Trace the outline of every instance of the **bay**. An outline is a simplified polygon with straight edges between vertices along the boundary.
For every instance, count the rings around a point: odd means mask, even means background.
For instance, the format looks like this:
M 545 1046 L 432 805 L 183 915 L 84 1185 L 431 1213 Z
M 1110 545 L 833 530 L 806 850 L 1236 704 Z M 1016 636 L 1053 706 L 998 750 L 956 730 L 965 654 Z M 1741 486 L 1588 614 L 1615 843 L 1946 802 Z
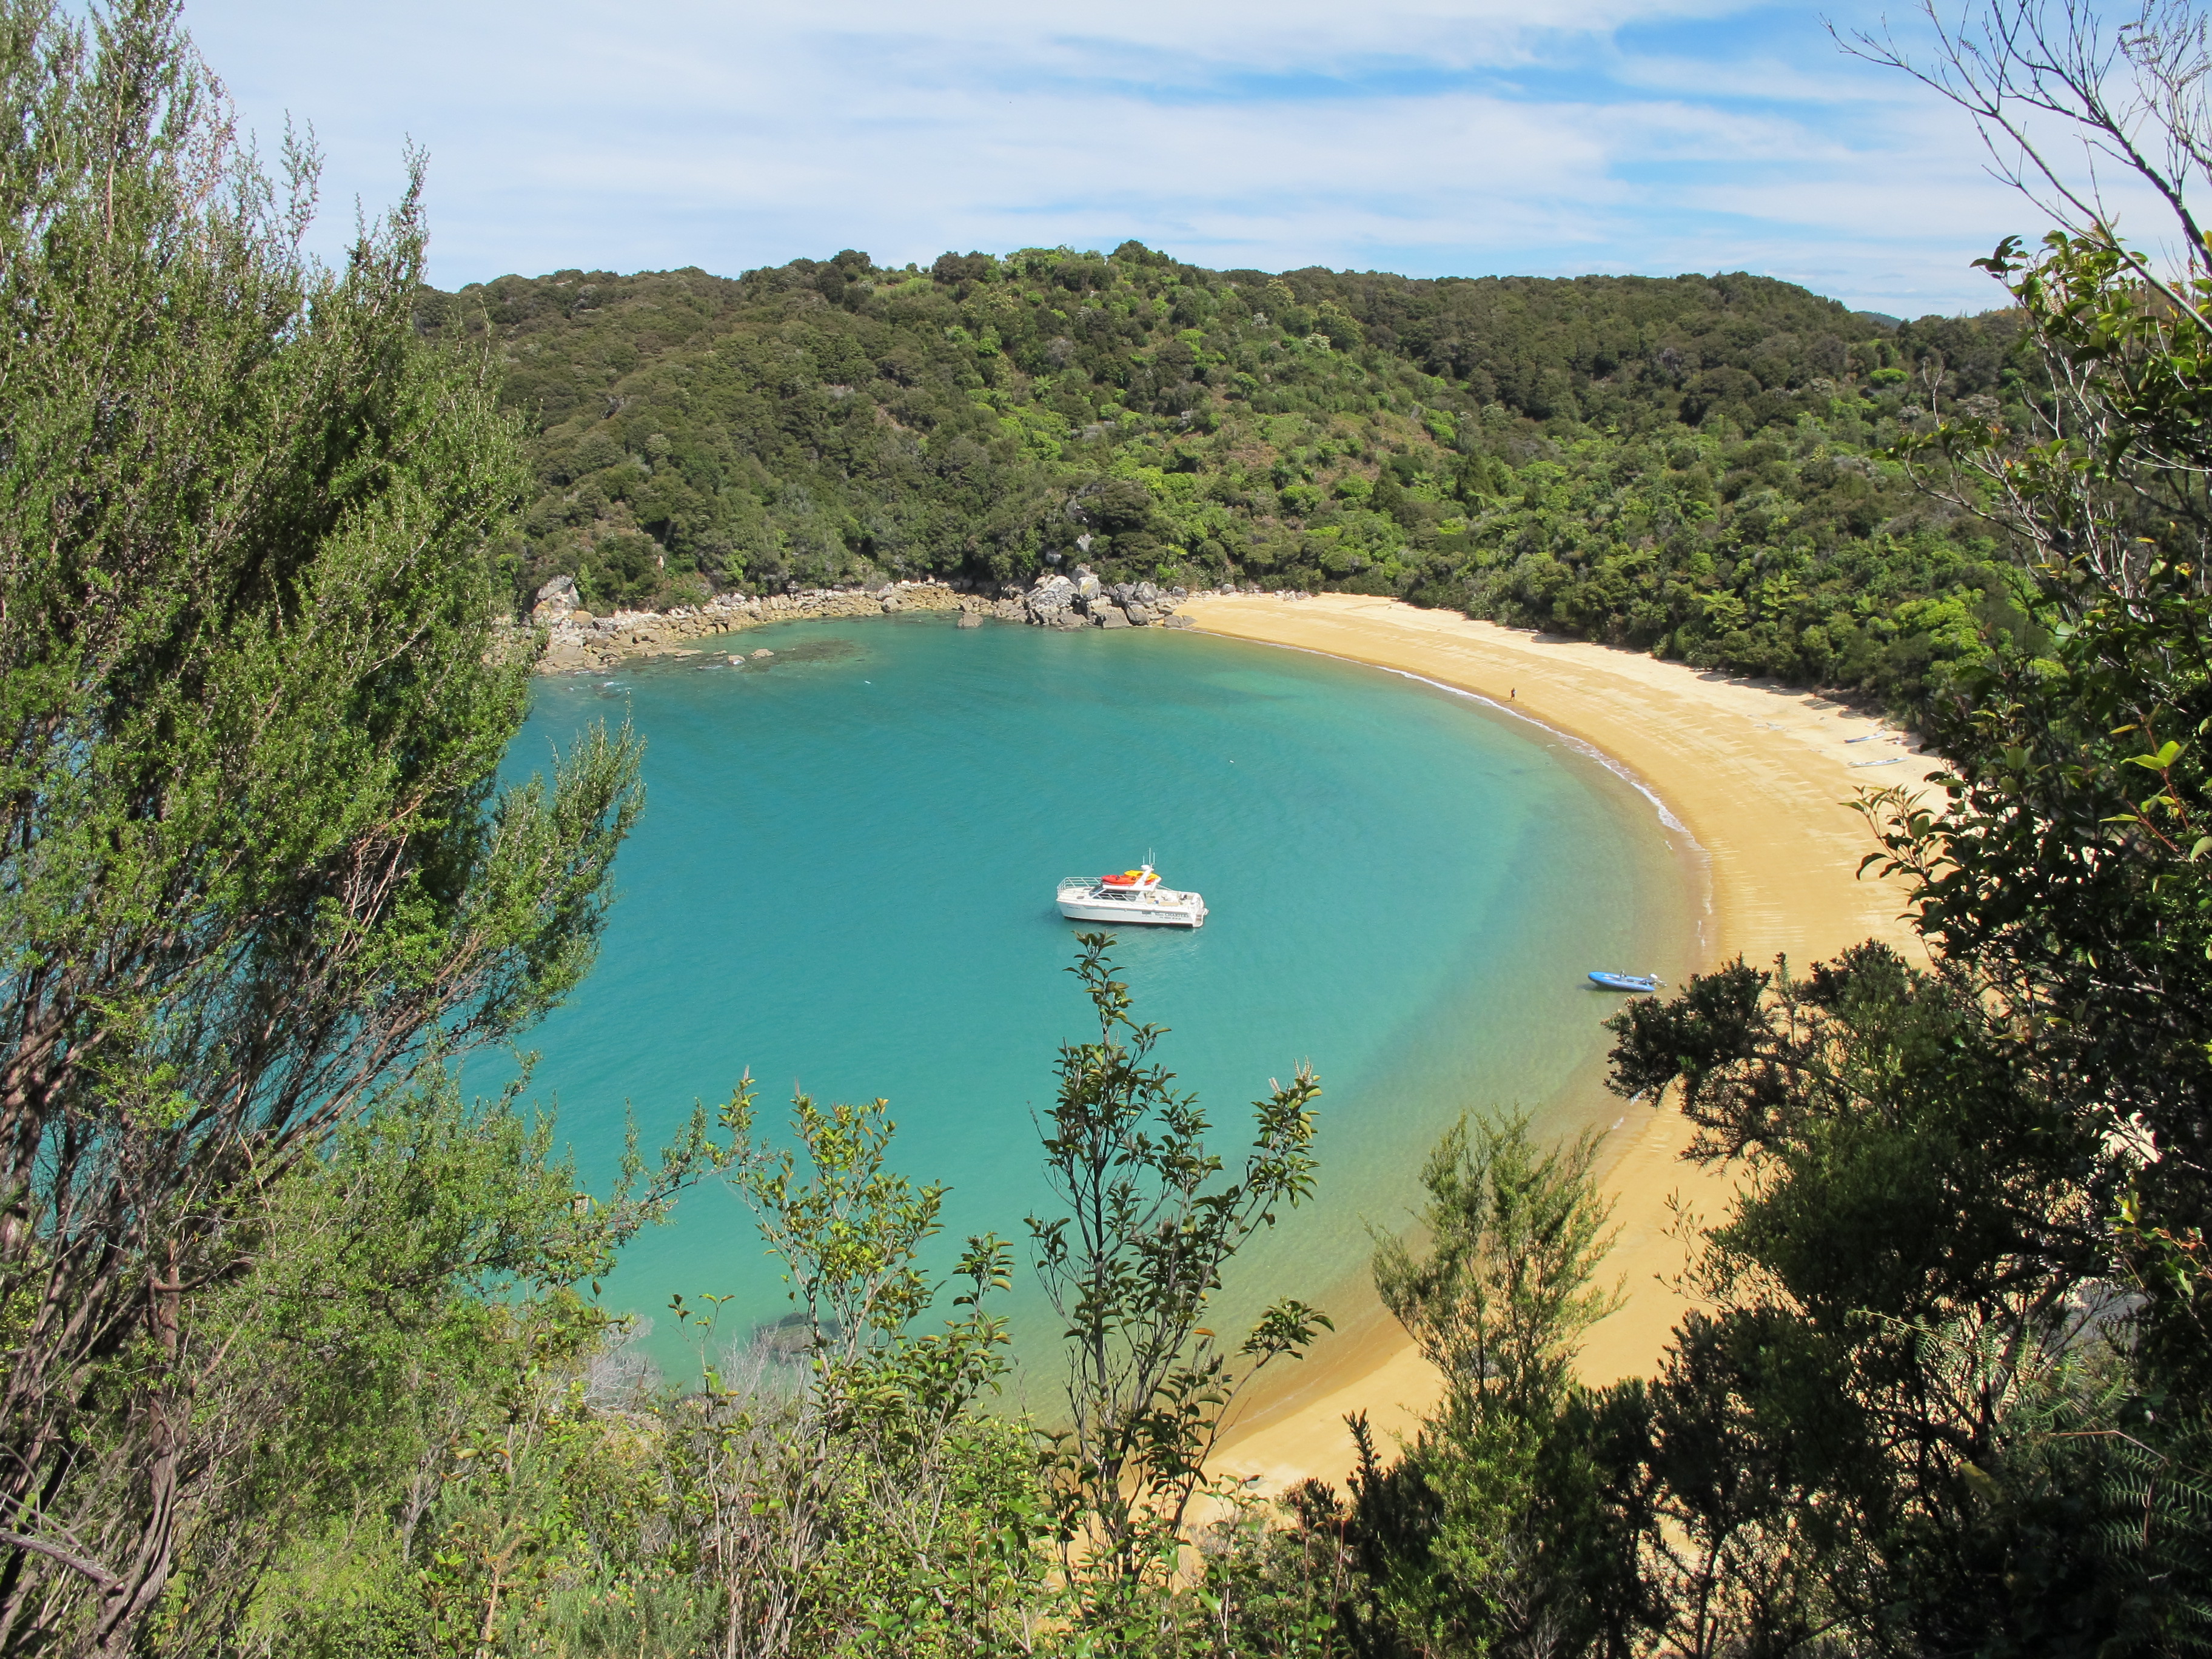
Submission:
M 526 1041 L 540 1054 L 532 1083 L 592 1185 L 611 1177 L 629 1109 L 649 1151 L 750 1067 L 772 1128 L 796 1088 L 824 1100 L 890 1097 L 902 1172 L 950 1183 L 938 1269 L 971 1231 L 1022 1240 L 1024 1215 L 1047 1206 L 1035 1121 L 1052 1102 L 1056 1047 L 1096 1034 L 1069 965 L 1077 930 L 1052 904 L 1056 878 L 1153 861 L 1170 884 L 1202 890 L 1212 914 L 1201 931 L 1125 930 L 1114 952 L 1143 1018 L 1173 1028 L 1158 1052 L 1212 1114 L 1218 1149 L 1234 1158 L 1254 1096 L 1308 1061 L 1322 1079 L 1320 1191 L 1239 1262 L 1224 1312 L 1242 1318 L 1276 1295 L 1355 1297 L 1370 1224 L 1402 1224 L 1428 1148 L 1461 1111 L 1521 1104 L 1561 1133 L 1613 1107 L 1594 1087 L 1613 1000 L 1586 988 L 1587 969 L 1625 965 L 1676 976 L 1692 957 L 1694 885 L 1682 840 L 1635 788 L 1571 744 L 1469 697 L 1354 664 L 1186 632 L 1067 633 L 997 625 L 964 631 L 938 616 L 757 629 L 609 677 L 542 680 L 507 770 L 539 770 L 589 722 L 630 720 L 646 741 L 647 809 L 617 868 L 619 892 L 594 972 Z M 701 1353 L 788 1310 L 781 1280 L 735 1198 L 714 1187 L 688 1194 L 672 1223 L 641 1236 L 602 1290 L 607 1305 L 655 1319 L 647 1347 L 672 1375 L 696 1374 Z M 1058 1333 L 1022 1261 L 1011 1308 L 1019 1356 L 1034 1365 Z M 729 1297 L 705 1349 L 667 1317 L 673 1293 Z

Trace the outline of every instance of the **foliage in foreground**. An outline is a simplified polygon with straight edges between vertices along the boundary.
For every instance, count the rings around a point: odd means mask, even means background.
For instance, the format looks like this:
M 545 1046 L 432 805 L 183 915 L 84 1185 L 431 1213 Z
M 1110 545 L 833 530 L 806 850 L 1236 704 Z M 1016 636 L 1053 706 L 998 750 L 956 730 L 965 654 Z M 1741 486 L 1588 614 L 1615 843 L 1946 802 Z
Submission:
M 214 1537 L 232 1500 L 314 1407 L 246 1366 L 258 1296 L 299 1225 L 278 1199 L 289 1170 L 363 1115 L 393 1109 L 426 1061 L 507 1037 L 566 993 L 592 959 L 611 861 L 635 806 L 634 748 L 589 737 L 544 781 L 495 792 L 492 775 L 525 711 L 528 660 L 493 620 L 490 542 L 525 477 L 482 362 L 421 340 L 411 322 L 424 252 L 416 188 L 331 271 L 299 252 L 315 188 L 313 156 L 288 146 L 281 191 L 238 150 L 228 111 L 163 0 L 127 0 L 83 25 L 37 0 L 6 0 L 0 14 L 0 1650 L 126 1652 L 194 1537 Z M 574 1242 L 586 1256 L 634 1225 L 617 1207 Z M 454 1261 L 414 1263 L 430 1276 L 483 1264 L 463 1245 Z
M 465 1110 L 449 1091 L 363 1127 L 284 1186 L 287 1251 L 240 1293 L 255 1324 L 252 1374 L 294 1389 L 288 1419 L 255 1443 L 264 1477 L 240 1484 L 223 1517 L 193 1540 L 183 1579 L 141 1639 L 147 1652 L 349 1655 L 633 1653 L 740 1655 L 1183 1651 L 1215 1644 L 1322 1650 L 1330 1606 L 1287 1534 L 1202 1468 L 1242 1374 L 1299 1348 L 1312 1310 L 1271 1310 L 1231 1365 L 1202 1323 L 1225 1261 L 1310 1176 L 1311 1076 L 1257 1103 L 1247 1168 L 1226 1182 L 1197 1107 L 1148 1056 L 1161 1031 L 1135 1024 L 1101 937 L 1087 937 L 1078 966 L 1101 1030 L 1062 1052 L 1060 1100 L 1043 1152 L 1103 1228 L 1060 1217 L 1032 1223 L 1041 1271 L 1071 1292 L 1071 1387 L 1081 1435 L 1051 1434 L 986 1408 L 1004 1376 L 1008 1247 L 988 1237 L 968 1240 L 949 1286 L 923 1276 L 943 1194 L 893 1172 L 887 1107 L 793 1103 L 792 1152 L 757 1138 L 751 1088 L 742 1085 L 694 1147 L 750 1205 L 791 1285 L 796 1321 L 716 1346 L 719 1298 L 674 1304 L 708 1362 L 702 1386 L 674 1389 L 568 1291 L 573 1178 L 507 1105 Z M 411 1222 L 414 1253 L 385 1251 L 379 1229 Z M 319 1471 L 304 1489 L 278 1478 L 293 1456 Z M 1137 1152 L 1139 1163 L 1091 1157 L 1100 1146 Z

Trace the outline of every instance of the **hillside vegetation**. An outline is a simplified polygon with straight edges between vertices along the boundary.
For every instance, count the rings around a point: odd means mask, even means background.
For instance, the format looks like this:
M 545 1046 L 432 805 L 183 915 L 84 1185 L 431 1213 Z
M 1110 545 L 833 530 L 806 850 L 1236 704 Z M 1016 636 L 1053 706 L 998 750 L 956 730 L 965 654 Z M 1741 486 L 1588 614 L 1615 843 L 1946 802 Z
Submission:
M 881 270 L 856 251 L 722 279 L 701 271 L 508 276 L 428 304 L 431 328 L 491 335 L 509 404 L 526 420 L 538 491 L 506 556 L 517 598 L 563 571 L 599 605 L 666 604 L 720 588 L 865 581 L 922 574 L 1024 582 L 1049 562 L 1080 557 L 1109 576 L 1200 585 L 1227 579 L 1385 594 L 1656 650 L 1691 662 L 1917 699 L 1930 677 L 2024 623 L 1985 530 L 1916 492 L 1885 448 L 1941 413 L 2001 417 L 2022 383 L 2015 313 L 1899 324 L 1753 276 L 1419 281 L 1378 274 L 1206 270 L 1129 242 L 1109 256 L 1059 249 L 944 256 L 930 269 Z

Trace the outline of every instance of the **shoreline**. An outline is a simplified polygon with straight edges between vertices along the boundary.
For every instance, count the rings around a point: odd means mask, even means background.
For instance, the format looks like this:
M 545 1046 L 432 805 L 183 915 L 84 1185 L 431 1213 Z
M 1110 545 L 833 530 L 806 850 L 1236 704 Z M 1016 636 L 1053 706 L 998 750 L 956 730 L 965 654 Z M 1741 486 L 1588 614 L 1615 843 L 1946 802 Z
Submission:
M 544 648 L 532 671 L 541 676 L 601 673 L 626 660 L 689 655 L 705 639 L 779 623 L 807 620 L 839 620 L 911 611 L 953 611 L 997 614 L 986 601 L 966 595 L 945 583 L 933 581 L 889 583 L 878 589 L 811 589 L 794 593 L 749 596 L 736 592 L 716 595 L 703 605 L 680 606 L 665 611 L 619 610 L 602 616 L 573 607 L 573 582 L 566 594 L 541 599 L 529 625 L 544 629 Z
M 760 627 L 806 620 L 847 620 L 880 614 L 957 611 L 962 627 L 981 626 L 987 620 L 1062 629 L 1189 628 L 1193 624 L 1176 615 L 1188 592 L 1179 586 L 1163 591 L 1152 583 L 1104 585 L 1087 567 L 1077 564 L 1070 575 L 1047 572 L 1027 591 L 1011 584 L 979 586 L 965 578 L 902 580 L 871 586 L 834 586 L 750 596 L 735 590 L 665 611 L 619 611 L 600 616 L 581 608 L 573 578 L 559 576 L 542 586 L 526 625 L 543 630 L 543 647 L 533 672 L 544 675 L 604 672 L 626 659 L 686 655 L 690 641 Z
M 1900 919 L 1902 889 L 1856 873 L 1873 836 L 1848 803 L 1860 788 L 1919 785 L 1941 767 L 1886 721 L 1802 689 L 1728 677 L 1620 648 L 1520 630 L 1382 599 L 1328 593 L 1308 599 L 1196 594 L 1178 608 L 1202 632 L 1338 657 L 1468 694 L 1572 742 L 1638 789 L 1702 852 L 1709 904 L 1694 956 L 1701 971 L 1738 956 L 1764 968 L 1779 953 L 1801 967 L 1866 938 L 1881 939 L 1918 958 L 1919 941 Z M 1215 1468 L 1275 1492 L 1310 1476 L 1340 1486 L 1353 1459 L 1344 1415 L 1364 1410 L 1382 1448 L 1413 1429 L 1441 1395 L 1441 1380 L 1368 1290 L 1361 1305 L 1340 1310 L 1338 1332 L 1254 1399 L 1224 1435 Z M 1625 1305 L 1586 1335 L 1577 1370 L 1592 1386 L 1652 1373 L 1687 1298 L 1676 1282 L 1688 1257 L 1672 1200 L 1709 1218 L 1726 1204 L 1733 1172 L 1701 1170 L 1679 1161 L 1690 1129 L 1677 1110 L 1632 1106 L 1604 1144 L 1598 1170 L 1619 1237 L 1604 1271 L 1624 1280 Z

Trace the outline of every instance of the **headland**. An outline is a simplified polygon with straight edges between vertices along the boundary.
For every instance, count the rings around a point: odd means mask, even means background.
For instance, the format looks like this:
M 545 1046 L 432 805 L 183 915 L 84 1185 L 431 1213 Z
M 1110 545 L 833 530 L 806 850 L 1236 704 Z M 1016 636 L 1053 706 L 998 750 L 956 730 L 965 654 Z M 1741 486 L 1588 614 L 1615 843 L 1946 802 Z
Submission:
M 663 611 L 620 610 L 601 616 L 582 608 L 574 579 L 561 575 L 541 586 L 530 621 L 546 633 L 537 670 L 546 674 L 602 672 L 625 659 L 679 655 L 693 648 L 686 642 L 754 628 L 809 620 L 848 620 L 881 614 L 958 612 L 960 626 L 976 626 L 988 620 L 1065 629 L 1192 626 L 1176 613 L 1187 594 L 1181 586 L 1163 589 L 1152 582 L 1107 582 L 1079 563 L 1068 573 L 1042 572 L 1030 587 L 968 581 L 902 580 L 871 586 L 803 589 L 753 596 L 734 590 Z
M 1202 630 L 1352 659 L 1462 690 L 1586 744 L 1677 818 L 1705 854 L 1708 896 L 1697 958 L 1707 969 L 1738 956 L 1761 965 L 1780 954 L 1802 967 L 1866 938 L 1881 939 L 1920 958 L 1898 884 L 1858 875 L 1873 836 L 1851 804 L 1861 789 L 1923 784 L 1941 763 L 1881 718 L 1802 689 L 1705 672 L 1628 650 L 1520 630 L 1375 597 L 1196 595 L 1180 611 Z M 1619 1238 L 1606 1271 L 1621 1277 L 1627 1303 L 1591 1332 L 1581 1354 L 1580 1374 L 1593 1385 L 1651 1372 L 1687 1299 L 1675 1284 L 1687 1259 L 1673 1200 L 1710 1218 L 1725 1203 L 1730 1177 L 1680 1162 L 1689 1129 L 1677 1110 L 1631 1105 L 1602 1156 Z M 1226 1438 L 1217 1465 L 1278 1490 L 1310 1474 L 1340 1485 L 1352 1460 L 1345 1414 L 1364 1410 L 1383 1438 L 1409 1430 L 1439 1396 L 1440 1379 L 1387 1316 L 1342 1320 L 1358 1336 L 1319 1348 L 1289 1385 L 1262 1395 Z
M 894 583 L 874 588 L 829 588 L 754 596 L 735 592 L 716 595 L 704 603 L 659 611 L 623 610 L 599 615 L 580 607 L 574 580 L 562 578 L 542 589 L 531 621 L 546 630 L 544 649 L 537 664 L 540 674 L 602 672 L 623 660 L 684 654 L 709 636 L 787 622 L 840 619 L 911 611 L 963 611 L 984 603 L 939 581 Z

